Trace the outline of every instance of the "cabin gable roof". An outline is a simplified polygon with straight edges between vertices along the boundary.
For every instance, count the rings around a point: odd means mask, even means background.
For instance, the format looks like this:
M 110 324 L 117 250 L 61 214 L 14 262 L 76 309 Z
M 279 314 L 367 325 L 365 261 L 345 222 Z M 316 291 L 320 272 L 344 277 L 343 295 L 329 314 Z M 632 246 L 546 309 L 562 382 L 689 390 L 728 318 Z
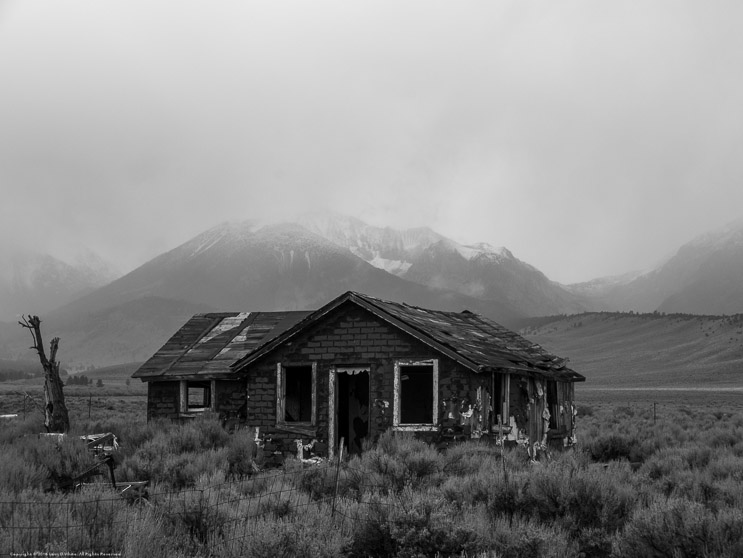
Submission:
M 493 321 L 466 310 L 460 313 L 430 310 L 400 303 L 392 302 L 349 291 L 318 310 L 309 314 L 291 327 L 261 345 L 232 364 L 232 370 L 239 372 L 320 321 L 332 312 L 347 303 L 355 304 L 395 327 L 403 331 L 476 373 L 494 370 L 524 375 L 536 375 L 569 382 L 582 381 L 586 378 L 567 367 L 567 360 L 558 357 Z

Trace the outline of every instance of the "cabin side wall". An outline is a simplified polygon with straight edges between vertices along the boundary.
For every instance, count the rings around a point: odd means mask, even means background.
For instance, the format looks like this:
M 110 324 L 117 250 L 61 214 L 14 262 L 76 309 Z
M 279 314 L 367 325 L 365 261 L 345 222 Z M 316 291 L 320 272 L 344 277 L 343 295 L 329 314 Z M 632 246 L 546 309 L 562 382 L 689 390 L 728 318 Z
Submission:
M 523 376 L 511 376 L 508 396 L 509 414 L 504 438 L 508 442 L 525 445 L 534 458 L 539 451 L 545 451 L 549 448 L 556 449 L 575 445 L 575 423 L 574 384 L 570 382 L 563 382 Z
M 190 412 L 182 412 L 181 407 L 181 386 L 182 380 L 177 379 L 148 382 L 147 405 L 147 417 L 148 421 L 155 418 L 180 419 L 191 419 L 199 415 L 198 413 Z M 235 425 L 245 423 L 247 397 L 244 380 L 212 380 L 211 384 L 213 389 L 209 411 L 217 412 L 224 421 L 232 421 Z
M 148 421 L 157 418 L 177 419 L 179 415 L 180 386 L 178 381 L 153 381 L 148 383 L 147 416 Z

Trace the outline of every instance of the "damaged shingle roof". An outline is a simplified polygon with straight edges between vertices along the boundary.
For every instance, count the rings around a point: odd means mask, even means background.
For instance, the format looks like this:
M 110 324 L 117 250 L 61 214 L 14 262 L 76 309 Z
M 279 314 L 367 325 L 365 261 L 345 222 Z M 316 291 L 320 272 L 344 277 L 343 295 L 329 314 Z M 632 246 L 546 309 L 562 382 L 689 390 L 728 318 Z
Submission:
M 538 375 L 565 381 L 584 381 L 584 377 L 566 366 L 567 360 L 558 357 L 493 321 L 468 311 L 459 313 L 430 310 L 404 304 L 382 300 L 366 295 L 349 291 L 307 317 L 277 337 L 269 340 L 233 365 L 234 369 L 241 368 L 280 345 L 342 304 L 349 302 L 357 304 L 381 318 L 455 360 L 464 366 L 476 372 L 495 370 L 525 375 Z
M 195 315 L 171 337 L 169 341 L 136 371 L 132 376 L 143 380 L 192 377 L 201 377 L 210 379 L 218 377 L 229 377 L 232 373 L 230 365 L 291 327 L 310 313 L 305 311 L 293 311 L 291 312 L 243 312 L 207 313 Z

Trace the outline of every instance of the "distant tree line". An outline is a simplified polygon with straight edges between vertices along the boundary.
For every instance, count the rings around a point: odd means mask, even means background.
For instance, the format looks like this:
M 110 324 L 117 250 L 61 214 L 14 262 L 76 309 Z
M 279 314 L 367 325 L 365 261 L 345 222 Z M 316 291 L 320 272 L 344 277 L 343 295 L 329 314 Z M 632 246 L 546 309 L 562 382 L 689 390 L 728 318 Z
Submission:
M 69 376 L 65 385 L 69 386 L 72 385 L 92 385 L 94 380 L 83 374 L 78 374 Z M 103 380 L 99 377 L 96 382 L 96 387 L 103 387 Z
M 4 370 L 0 371 L 0 382 L 30 378 L 34 376 L 26 371 L 20 370 L 14 370 Z
M 43 376 L 43 370 L 37 362 L 21 360 L 0 359 L 0 382 L 25 379 Z M 62 368 L 59 373 L 64 377 L 68 372 Z
M 93 383 L 92 379 L 83 374 L 79 374 L 77 375 L 73 375 L 69 376 L 67 380 L 66 385 L 89 385 Z

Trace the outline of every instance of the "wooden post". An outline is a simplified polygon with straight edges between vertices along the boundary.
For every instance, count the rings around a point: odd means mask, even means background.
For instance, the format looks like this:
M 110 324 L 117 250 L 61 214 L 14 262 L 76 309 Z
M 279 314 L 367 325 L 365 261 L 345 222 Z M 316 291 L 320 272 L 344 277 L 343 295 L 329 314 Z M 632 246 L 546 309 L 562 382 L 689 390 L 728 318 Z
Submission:
M 505 453 L 504 449 L 505 443 L 505 438 L 503 432 L 503 424 L 502 420 L 501 415 L 497 416 L 499 431 L 499 437 L 501 441 L 501 456 L 504 479 L 506 486 L 508 485 L 508 475 L 505 460 Z
M 334 495 L 333 500 L 331 514 L 331 518 L 334 517 L 336 506 L 336 502 L 338 493 L 339 483 L 339 475 L 341 464 L 343 458 L 344 438 L 341 436 L 338 455 L 338 460 L 336 472 L 335 485 Z

